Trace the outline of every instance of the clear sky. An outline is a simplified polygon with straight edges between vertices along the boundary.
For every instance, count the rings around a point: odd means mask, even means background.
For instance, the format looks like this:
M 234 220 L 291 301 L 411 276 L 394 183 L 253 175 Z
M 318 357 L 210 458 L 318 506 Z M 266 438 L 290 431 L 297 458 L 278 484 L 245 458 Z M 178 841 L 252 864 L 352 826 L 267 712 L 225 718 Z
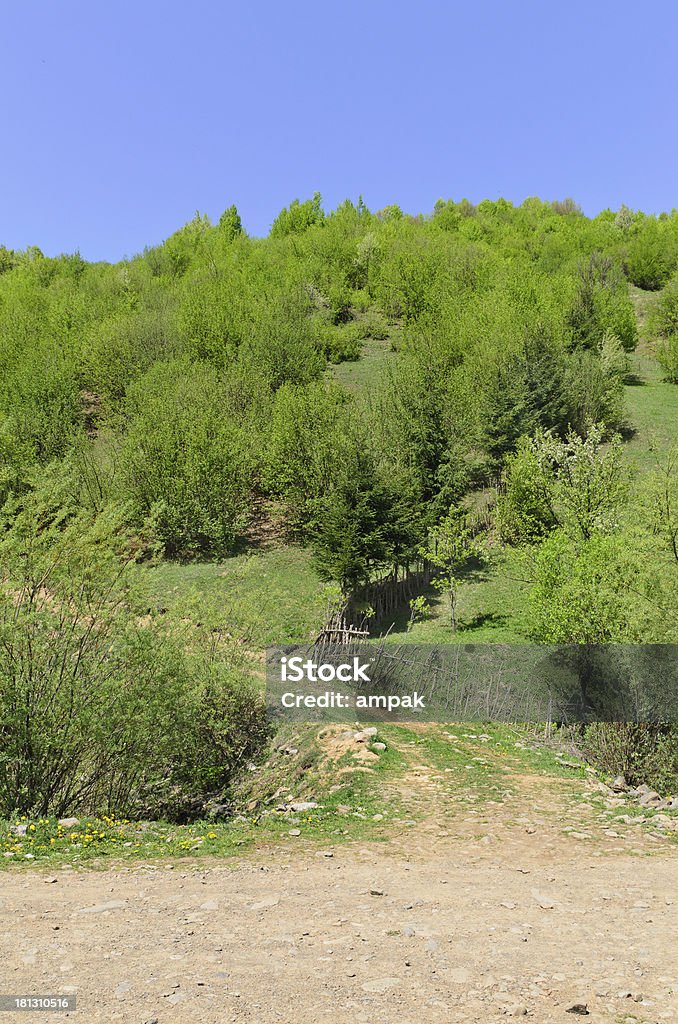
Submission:
M 674 0 L 586 0 L 499 0 L 388 2 L 369 0 L 263 2 L 259 0 L 113 0 L 4 0 L 0 9 L 0 141 L 0 243 L 16 249 L 35 243 L 49 255 L 77 250 L 88 259 L 117 259 L 160 241 L 200 210 L 214 218 L 235 202 L 249 233 L 265 234 L 280 208 L 320 190 L 326 208 L 361 194 L 372 210 L 396 201 L 408 212 L 429 212 L 437 198 L 563 198 L 571 194 L 589 214 L 622 204 L 655 212 L 678 206 L 678 6 Z

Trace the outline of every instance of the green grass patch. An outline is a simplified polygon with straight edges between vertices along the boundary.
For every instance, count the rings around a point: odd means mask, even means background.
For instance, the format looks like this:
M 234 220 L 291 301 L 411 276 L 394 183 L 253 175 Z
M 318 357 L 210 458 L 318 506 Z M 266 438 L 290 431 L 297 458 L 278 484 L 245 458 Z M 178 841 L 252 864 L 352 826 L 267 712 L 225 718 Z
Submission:
M 361 354 L 358 360 L 351 362 L 343 362 L 329 367 L 327 373 L 334 380 L 342 385 L 351 393 L 360 396 L 376 386 L 396 358 L 391 339 L 379 340 L 368 338 L 363 342 Z
M 251 824 L 220 824 L 199 822 L 184 826 L 161 822 L 135 822 L 107 817 L 89 817 L 80 819 L 78 824 L 61 827 L 53 817 L 33 820 L 24 818 L 0 822 L 0 848 L 3 854 L 1 866 L 69 863 L 73 865 L 92 865 L 111 858 L 122 860 L 193 856 L 202 853 L 226 854 L 236 852 L 253 842 Z M 15 835 L 15 830 L 26 827 L 25 835 Z
M 450 611 L 447 599 L 432 587 L 427 588 L 424 595 L 429 603 L 428 614 L 409 628 L 410 607 L 404 606 L 394 618 L 394 625 L 388 637 L 389 642 L 401 643 L 405 641 L 419 644 L 480 643 L 525 643 L 528 612 L 529 584 L 519 579 L 520 572 L 514 563 L 511 551 L 495 556 L 486 566 L 467 572 L 459 586 L 456 611 L 457 629 L 453 630 L 450 623 Z
M 639 364 L 646 363 L 656 368 L 656 362 L 641 355 L 634 358 L 635 364 L 639 366 L 638 377 L 645 382 L 625 387 L 625 399 L 629 417 L 634 433 L 626 447 L 628 460 L 641 473 L 654 470 L 658 458 L 678 440 L 678 386 L 651 378 L 647 369 Z
M 302 641 L 314 635 L 322 625 L 328 601 L 327 588 L 313 569 L 310 552 L 295 545 L 234 556 L 222 562 L 188 563 L 163 562 L 156 566 L 139 570 L 151 612 L 167 614 L 175 620 L 211 628 L 224 628 L 259 649 L 275 643 Z

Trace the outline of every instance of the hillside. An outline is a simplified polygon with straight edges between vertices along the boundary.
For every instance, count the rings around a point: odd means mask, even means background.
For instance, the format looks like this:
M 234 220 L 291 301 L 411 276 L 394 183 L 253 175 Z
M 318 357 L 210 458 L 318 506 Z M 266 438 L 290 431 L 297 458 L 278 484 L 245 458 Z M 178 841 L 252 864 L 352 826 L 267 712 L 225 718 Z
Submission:
M 262 693 L 262 653 L 268 644 L 312 640 L 331 616 L 346 615 L 394 641 L 578 644 L 619 652 L 624 644 L 674 644 L 678 630 L 675 347 L 678 318 L 678 214 L 651 216 L 621 208 L 588 219 L 574 203 L 440 200 L 429 214 L 409 215 L 395 205 L 371 212 L 360 199 L 326 211 L 317 195 L 282 209 L 267 238 L 249 238 L 233 205 L 214 224 L 200 214 L 162 243 L 118 264 L 88 263 L 77 254 L 48 259 L 37 249 L 0 252 L 0 712 L 4 746 L 0 763 L 0 819 L 25 818 L 59 847 L 58 820 L 72 815 L 157 822 L 159 844 L 169 828 L 201 821 L 215 801 L 230 815 L 241 778 L 271 738 Z M 678 783 L 675 728 L 652 722 L 647 730 L 618 736 L 585 729 L 580 746 L 590 761 L 671 793 Z

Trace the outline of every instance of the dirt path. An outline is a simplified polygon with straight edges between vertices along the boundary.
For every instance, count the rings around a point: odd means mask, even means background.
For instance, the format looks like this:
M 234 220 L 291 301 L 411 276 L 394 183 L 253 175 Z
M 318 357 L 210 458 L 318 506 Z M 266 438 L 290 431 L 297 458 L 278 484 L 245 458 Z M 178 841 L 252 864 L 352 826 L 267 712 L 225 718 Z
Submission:
M 582 802 L 582 782 L 512 772 L 490 796 L 456 790 L 437 764 L 414 761 L 399 786 L 405 803 L 426 811 L 423 820 L 397 826 L 390 841 L 299 850 L 291 846 L 260 851 L 240 861 L 145 865 L 94 872 L 6 873 L 0 876 L 2 993 L 37 994 L 77 991 L 79 1022 L 218 1024 L 229 1021 L 354 1024 L 493 1021 L 509 1015 L 543 1022 L 574 1021 L 567 1008 L 587 1003 L 592 1021 L 678 1021 L 678 847 L 632 825 L 611 828 L 591 788 L 591 800 Z M 65 1016 L 28 1014 L 29 1021 L 55 1021 Z

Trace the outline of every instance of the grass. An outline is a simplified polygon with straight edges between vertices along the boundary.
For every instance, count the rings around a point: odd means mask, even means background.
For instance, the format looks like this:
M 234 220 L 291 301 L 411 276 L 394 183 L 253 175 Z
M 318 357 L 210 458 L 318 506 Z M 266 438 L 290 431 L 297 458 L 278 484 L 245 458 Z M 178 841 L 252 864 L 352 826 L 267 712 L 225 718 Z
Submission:
M 392 343 L 390 339 L 380 340 L 369 338 L 364 341 L 360 358 L 352 362 L 345 362 L 329 367 L 327 371 L 331 378 L 342 385 L 353 395 L 360 395 L 365 393 L 375 386 L 395 359 L 395 354 L 392 349 Z
M 363 837 L 380 838 L 384 830 L 373 816 L 387 809 L 383 800 L 375 799 L 372 794 L 364 794 L 360 800 L 350 790 L 339 795 L 345 800 L 353 800 L 351 812 L 338 812 L 339 796 L 331 798 L 320 807 L 306 814 L 273 813 L 264 819 L 255 814 L 237 817 L 227 822 L 199 821 L 184 826 L 160 821 L 146 822 L 115 821 L 109 818 L 82 818 L 77 826 L 61 829 L 55 819 L 39 819 L 28 824 L 36 831 L 24 837 L 12 835 L 9 829 L 20 821 L 0 822 L 0 848 L 4 854 L 0 867 L 70 864 L 74 866 L 104 866 L 108 860 L 129 861 L 174 858 L 181 859 L 207 856 L 230 857 L 270 843 L 289 842 L 300 838 L 289 836 L 290 830 L 299 829 L 302 841 L 315 842 L 359 839 Z
M 625 403 L 634 432 L 626 448 L 628 460 L 640 474 L 653 470 L 658 459 L 676 442 L 678 434 L 678 386 L 650 376 L 651 370 L 645 369 L 645 364 L 650 362 L 649 357 L 639 353 L 633 360 L 638 377 L 643 383 L 625 386 Z M 650 367 L 656 367 L 656 363 L 652 360 Z
M 520 578 L 521 570 L 511 552 L 495 554 L 484 567 L 469 570 L 464 576 L 459 587 L 456 610 L 457 629 L 453 631 L 450 622 L 450 611 L 448 599 L 430 586 L 424 594 L 429 604 L 429 609 L 425 617 L 417 621 L 408 629 L 410 612 L 408 607 L 401 609 L 389 634 L 389 641 L 433 644 L 448 643 L 523 643 L 527 641 L 526 631 L 529 591 L 529 584 Z
M 654 340 L 649 336 L 647 320 L 658 293 L 646 292 L 631 286 L 630 292 L 638 320 L 640 339 L 636 351 L 630 355 L 631 371 L 630 382 L 625 388 L 625 402 L 631 426 L 634 431 L 626 449 L 629 462 L 641 475 L 655 468 L 657 457 L 678 440 L 678 386 L 662 381 L 662 373 L 654 355 Z
M 223 626 L 258 650 L 272 644 L 301 641 L 315 634 L 323 622 L 328 600 L 328 591 L 313 568 L 309 551 L 294 545 L 252 552 L 232 557 L 222 562 L 190 563 L 163 562 L 156 567 L 140 569 L 142 583 L 151 611 L 160 610 L 176 619 L 210 627 Z

